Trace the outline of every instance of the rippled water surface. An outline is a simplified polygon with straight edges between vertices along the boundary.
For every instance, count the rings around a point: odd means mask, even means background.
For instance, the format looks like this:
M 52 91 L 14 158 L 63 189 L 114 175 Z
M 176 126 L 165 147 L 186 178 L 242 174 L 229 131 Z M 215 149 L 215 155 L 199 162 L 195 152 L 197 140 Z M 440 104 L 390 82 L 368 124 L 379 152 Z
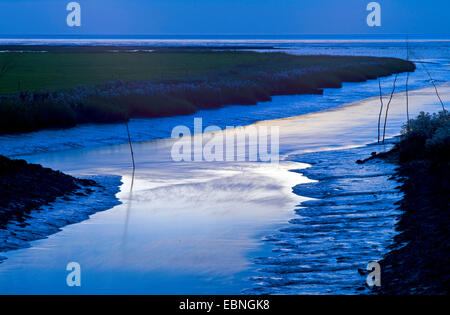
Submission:
M 267 236 L 264 240 L 273 246 L 273 252 L 267 257 L 259 257 L 254 260 L 260 274 L 252 278 L 255 282 L 255 287 L 244 292 L 251 294 L 355 294 L 369 292 L 364 285 L 365 279 L 357 271 L 364 270 L 369 262 L 378 261 L 387 250 L 395 234 L 394 225 L 400 212 L 396 208 L 395 203 L 402 197 L 397 188 L 398 184 L 395 180 L 390 179 L 394 173 L 395 166 L 380 161 L 367 163 L 362 166 L 355 163 L 356 159 L 365 159 L 373 150 L 388 149 L 390 145 L 381 147 L 370 145 L 359 148 L 294 155 L 289 159 L 311 163 L 311 168 L 300 171 L 305 175 L 317 181 L 309 184 L 301 184 L 294 187 L 294 193 L 315 199 L 303 202 L 295 209 L 296 216 L 275 233 Z

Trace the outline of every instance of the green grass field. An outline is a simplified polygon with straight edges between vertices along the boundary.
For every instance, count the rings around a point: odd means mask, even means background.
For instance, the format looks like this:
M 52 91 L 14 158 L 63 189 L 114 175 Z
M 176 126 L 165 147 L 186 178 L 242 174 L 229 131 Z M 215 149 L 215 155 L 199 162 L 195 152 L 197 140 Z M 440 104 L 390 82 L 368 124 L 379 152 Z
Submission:
M 259 101 L 268 101 L 272 95 L 321 93 L 323 88 L 340 88 L 343 82 L 358 82 L 402 72 L 415 70 L 414 64 L 403 60 L 392 58 L 341 56 L 297 56 L 280 53 L 261 53 L 240 51 L 186 50 L 165 50 L 150 52 L 110 52 L 105 48 L 63 48 L 47 47 L 48 53 L 32 52 L 16 52 L 0 53 L 0 133 L 23 132 L 52 127 L 69 127 L 82 123 L 97 123 L 122 122 L 134 117 L 158 117 L 187 114 L 206 108 L 215 108 L 232 104 L 255 104 Z
M 0 54 L 0 65 L 8 63 L 11 68 L 0 77 L 0 93 L 13 93 L 21 91 L 33 91 L 69 88 L 79 84 L 94 85 L 117 80 L 151 80 L 192 78 L 212 72 L 243 66 L 251 66 L 269 63 L 271 58 L 263 54 L 239 53 L 181 53 L 18 53 Z
M 265 54 L 250 52 L 213 52 L 209 51 L 199 52 L 169 52 L 141 53 L 120 52 L 116 53 L 107 52 L 85 53 L 61 53 L 57 52 L 41 53 L 6 53 L 0 54 L 0 68 L 4 65 L 8 65 L 8 70 L 0 76 L 0 94 L 15 93 L 22 91 L 32 92 L 37 91 L 65 89 L 82 84 L 91 86 L 120 79 L 125 81 L 144 80 L 199 80 L 208 77 L 218 80 L 218 76 L 231 78 L 259 71 L 279 71 L 311 67 L 333 67 L 347 63 L 362 62 L 373 58 L 338 57 L 324 56 L 295 56 L 278 53 Z
M 54 90 L 68 88 L 81 84 L 88 85 L 95 85 L 120 79 L 125 81 L 140 80 L 190 80 L 201 79 L 206 76 L 223 75 L 228 76 L 248 71 L 265 70 L 283 70 L 314 65 L 329 65 L 333 61 L 328 58 L 306 57 L 300 58 L 279 53 L 267 54 L 248 52 L 180 52 L 131 53 L 127 52 L 113 53 L 109 52 L 89 53 L 16 53 L 0 54 L 0 65 L 9 64 L 9 70 L 0 77 L 0 94 L 33 91 Z

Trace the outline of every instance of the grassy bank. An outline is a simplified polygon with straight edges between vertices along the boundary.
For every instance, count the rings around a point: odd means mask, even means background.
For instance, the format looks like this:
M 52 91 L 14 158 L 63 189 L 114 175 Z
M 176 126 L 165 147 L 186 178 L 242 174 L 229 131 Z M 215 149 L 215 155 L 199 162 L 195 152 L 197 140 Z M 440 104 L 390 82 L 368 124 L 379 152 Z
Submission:
M 200 50 L 186 50 L 143 52 L 88 51 L 78 47 L 73 51 L 51 50 L 47 53 L 31 52 L 25 53 L 13 52 L 0 54 L 0 100 L 0 133 L 24 132 L 55 127 L 70 127 L 82 123 L 98 123 L 123 122 L 134 117 L 160 117 L 195 113 L 198 109 L 215 108 L 232 104 L 255 104 L 260 101 L 269 101 L 272 95 L 292 94 L 321 93 L 323 88 L 338 88 L 345 82 L 358 82 L 416 69 L 413 63 L 392 58 L 325 56 L 296 56 L 280 53 L 265 53 Z
M 449 230 L 450 222 L 450 164 L 450 121 L 448 115 L 443 113 L 431 115 L 422 113 L 417 119 L 411 121 L 409 130 L 405 127 L 400 142 L 389 152 L 377 156 L 399 164 L 397 176 L 401 182 L 401 190 L 404 196 L 399 206 L 402 211 L 397 227 L 398 234 L 395 239 L 394 249 L 380 262 L 382 270 L 382 285 L 379 291 L 385 294 L 448 294 L 450 287 L 450 266 L 447 261 L 450 256 L 450 234 Z

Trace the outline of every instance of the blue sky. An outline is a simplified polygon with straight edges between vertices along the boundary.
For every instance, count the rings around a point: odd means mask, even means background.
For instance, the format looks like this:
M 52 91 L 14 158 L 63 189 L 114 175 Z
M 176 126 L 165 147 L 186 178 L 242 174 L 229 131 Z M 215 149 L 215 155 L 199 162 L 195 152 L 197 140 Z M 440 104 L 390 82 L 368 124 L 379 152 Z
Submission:
M 131 35 L 176 34 L 304 34 L 414 34 L 450 37 L 450 0 L 379 0 L 382 10 L 382 26 L 377 28 L 369 28 L 366 23 L 367 12 L 366 7 L 371 0 L 78 0 L 82 9 L 82 26 L 78 28 L 69 28 L 66 24 L 66 6 L 71 0 L 0 0 L 0 35 Z

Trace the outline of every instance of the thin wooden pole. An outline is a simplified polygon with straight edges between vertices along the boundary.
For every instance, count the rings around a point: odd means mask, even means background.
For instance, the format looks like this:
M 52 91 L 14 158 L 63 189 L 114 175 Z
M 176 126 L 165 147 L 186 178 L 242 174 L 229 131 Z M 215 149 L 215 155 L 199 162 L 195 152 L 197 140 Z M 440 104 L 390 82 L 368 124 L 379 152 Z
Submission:
M 132 160 L 133 172 L 135 169 L 135 163 L 134 154 L 131 138 L 129 130 L 128 122 L 127 121 L 126 126 L 128 136 L 128 140 L 131 154 Z
M 386 128 L 388 116 L 389 108 L 395 92 L 397 77 L 398 79 L 398 74 L 396 74 L 393 85 L 393 89 L 391 93 L 389 101 L 386 108 L 385 120 L 384 124 L 383 135 L 383 145 L 385 142 L 385 138 Z
M 431 75 L 426 66 L 422 63 L 423 68 L 424 68 L 428 75 L 430 79 L 433 86 L 434 86 L 435 92 L 441 104 L 444 114 L 445 116 L 446 114 L 446 109 L 444 104 L 440 96 L 436 85 L 434 80 Z
M 407 131 L 411 130 L 410 129 L 410 124 L 409 107 L 409 93 L 408 89 L 409 77 L 410 73 L 408 71 L 406 81 L 406 103 L 407 121 Z
M 129 144 L 132 160 L 133 169 L 132 172 L 131 184 L 130 189 L 126 214 L 124 229 L 122 240 L 122 245 L 124 245 L 125 244 L 128 226 L 130 213 L 132 205 L 132 196 L 134 184 L 135 172 L 135 167 L 134 152 L 133 150 L 131 138 L 129 130 L 128 122 L 126 122 L 126 126 L 128 137 Z
M 444 115 L 447 116 L 447 111 L 443 102 L 441 98 L 438 90 L 434 80 L 431 75 L 431 74 L 428 69 L 425 65 L 423 61 L 420 63 L 426 72 L 434 88 L 436 94 L 439 100 L 443 110 Z M 422 58 L 420 58 L 414 54 L 416 58 L 420 59 Z
M 407 122 L 407 131 L 411 130 L 410 129 L 410 125 L 409 106 L 409 88 L 408 90 L 409 78 L 410 74 L 411 73 L 407 72 L 406 85 L 405 92 L 406 90 L 406 104 Z M 409 61 L 409 44 L 408 37 L 407 35 L 406 43 L 407 61 Z
M 381 85 L 381 81 L 379 77 L 378 79 L 380 95 L 380 109 L 378 121 L 378 143 L 380 143 L 381 119 L 383 108 L 384 107 L 383 103 L 382 90 Z

